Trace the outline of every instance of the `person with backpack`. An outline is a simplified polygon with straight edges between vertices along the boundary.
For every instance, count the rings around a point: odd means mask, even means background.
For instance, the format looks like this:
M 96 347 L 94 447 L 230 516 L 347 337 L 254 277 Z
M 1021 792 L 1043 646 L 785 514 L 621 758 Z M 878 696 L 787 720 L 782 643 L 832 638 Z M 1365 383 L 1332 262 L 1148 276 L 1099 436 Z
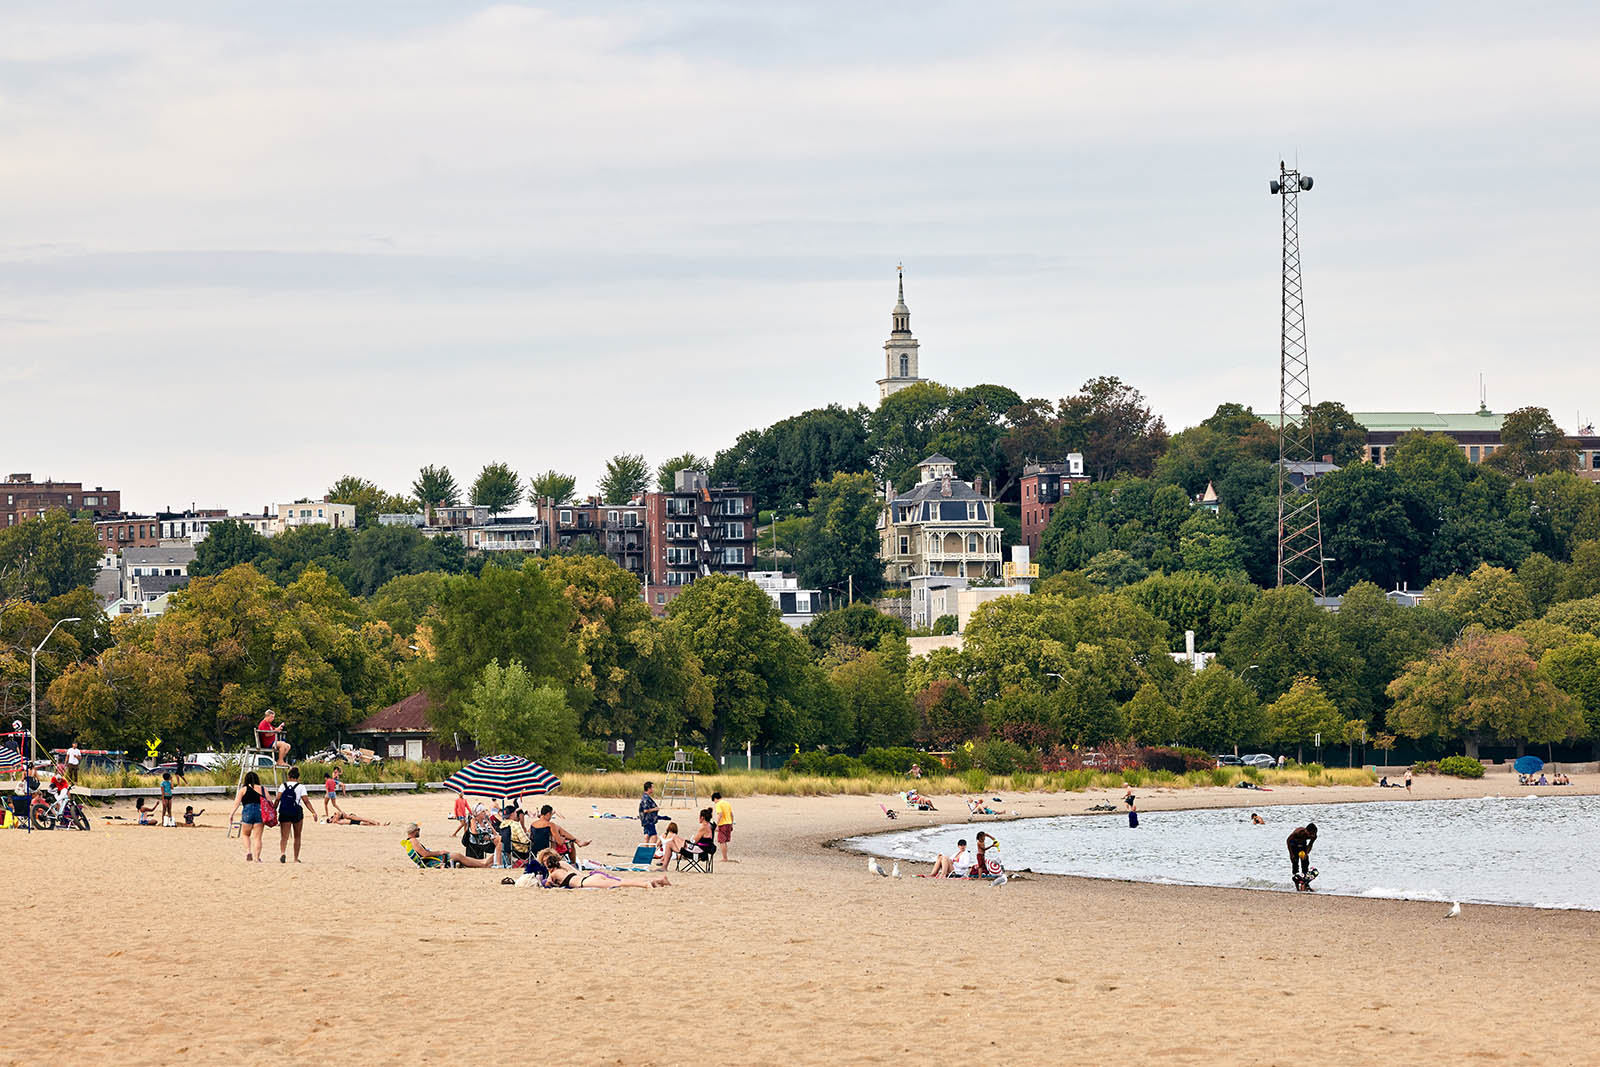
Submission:
M 276 800 L 278 820 L 280 831 L 280 863 L 286 863 L 288 847 L 291 836 L 293 841 L 294 862 L 299 863 L 303 820 L 308 816 L 315 822 L 315 814 L 309 812 L 308 792 L 305 785 L 301 783 L 298 767 L 291 767 L 287 775 L 287 781 L 278 793 Z

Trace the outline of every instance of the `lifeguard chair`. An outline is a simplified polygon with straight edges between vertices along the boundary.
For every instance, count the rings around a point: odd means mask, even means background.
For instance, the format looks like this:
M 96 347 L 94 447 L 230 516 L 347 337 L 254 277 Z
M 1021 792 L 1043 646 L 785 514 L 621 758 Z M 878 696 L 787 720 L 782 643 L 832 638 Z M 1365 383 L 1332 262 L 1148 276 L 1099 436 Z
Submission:
M 698 806 L 698 773 L 694 769 L 693 760 L 680 748 L 675 750 L 673 759 L 667 763 L 663 787 L 661 806 L 665 808 L 683 806 L 693 809 Z

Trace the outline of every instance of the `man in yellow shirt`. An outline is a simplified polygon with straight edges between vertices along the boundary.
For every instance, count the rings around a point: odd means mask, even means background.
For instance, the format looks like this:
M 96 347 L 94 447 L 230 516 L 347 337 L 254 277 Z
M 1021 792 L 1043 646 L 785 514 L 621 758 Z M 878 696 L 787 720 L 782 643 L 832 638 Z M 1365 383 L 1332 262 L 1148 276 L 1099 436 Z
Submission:
M 729 858 L 728 852 L 734 821 L 731 803 L 722 797 L 720 793 L 713 793 L 714 818 L 717 840 L 720 845 L 722 863 L 738 862 Z

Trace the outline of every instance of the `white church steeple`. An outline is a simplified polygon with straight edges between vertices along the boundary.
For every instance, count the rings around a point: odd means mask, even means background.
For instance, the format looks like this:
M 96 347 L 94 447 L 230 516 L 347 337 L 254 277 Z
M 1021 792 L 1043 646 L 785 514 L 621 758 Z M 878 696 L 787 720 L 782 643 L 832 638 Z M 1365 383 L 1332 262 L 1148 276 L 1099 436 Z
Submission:
M 885 376 L 878 381 L 881 401 L 899 390 L 924 381 L 919 375 L 918 358 L 918 342 L 911 333 L 909 309 L 904 301 L 903 265 L 898 267 L 899 277 L 898 299 L 892 313 L 891 334 L 885 345 Z

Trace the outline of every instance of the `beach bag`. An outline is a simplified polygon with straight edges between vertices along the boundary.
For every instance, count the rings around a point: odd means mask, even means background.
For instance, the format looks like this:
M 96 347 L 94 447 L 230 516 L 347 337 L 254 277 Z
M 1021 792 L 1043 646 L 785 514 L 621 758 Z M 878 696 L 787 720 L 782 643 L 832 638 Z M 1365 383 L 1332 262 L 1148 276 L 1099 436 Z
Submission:
M 293 822 L 303 818 L 303 810 L 298 795 L 299 787 L 291 785 L 284 788 L 279 795 L 279 808 L 277 815 L 279 819 Z
M 278 825 L 278 813 L 273 801 L 263 793 L 260 802 L 262 824 L 267 827 L 274 827 Z

